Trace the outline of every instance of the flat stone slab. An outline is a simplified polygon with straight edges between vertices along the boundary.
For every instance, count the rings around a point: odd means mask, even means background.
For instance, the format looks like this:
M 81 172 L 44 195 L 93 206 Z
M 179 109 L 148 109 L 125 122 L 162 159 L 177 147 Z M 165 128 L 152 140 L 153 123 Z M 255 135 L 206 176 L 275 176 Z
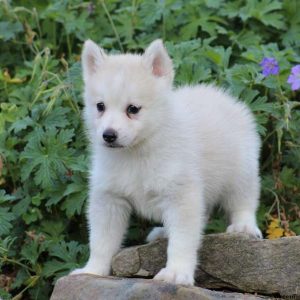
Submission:
M 57 282 L 50 300 L 144 300 L 206 300 L 243 299 L 247 300 L 266 299 L 257 296 L 235 293 L 229 293 L 210 291 L 209 290 L 197 287 L 189 287 L 161 282 L 156 281 L 149 279 L 136 279 L 109 277 L 104 277 L 88 274 L 80 274 L 76 275 L 72 275 L 60 278 Z
M 243 234 L 214 234 L 204 236 L 203 244 L 199 254 L 199 260 L 200 264 L 196 273 L 196 281 L 198 286 L 214 289 L 227 289 L 246 292 L 272 295 L 291 296 L 296 296 L 297 300 L 300 295 L 300 236 L 294 237 L 289 237 L 272 240 L 255 239 Z M 166 240 L 158 240 L 148 244 L 123 249 L 115 256 L 112 264 L 113 274 L 117 276 L 128 277 L 153 277 L 159 270 L 165 266 L 167 242 Z

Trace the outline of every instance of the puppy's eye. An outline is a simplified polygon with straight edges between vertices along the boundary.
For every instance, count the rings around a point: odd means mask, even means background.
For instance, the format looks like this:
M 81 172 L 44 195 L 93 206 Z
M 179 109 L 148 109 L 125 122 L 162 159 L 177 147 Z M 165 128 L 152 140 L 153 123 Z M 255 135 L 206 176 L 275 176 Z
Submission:
M 103 102 L 99 102 L 101 103 L 97 103 L 97 110 L 100 112 L 104 112 L 105 108 L 105 106 Z
M 127 108 L 127 113 L 130 114 L 136 114 L 140 111 L 141 107 L 138 107 L 133 105 L 129 105 Z

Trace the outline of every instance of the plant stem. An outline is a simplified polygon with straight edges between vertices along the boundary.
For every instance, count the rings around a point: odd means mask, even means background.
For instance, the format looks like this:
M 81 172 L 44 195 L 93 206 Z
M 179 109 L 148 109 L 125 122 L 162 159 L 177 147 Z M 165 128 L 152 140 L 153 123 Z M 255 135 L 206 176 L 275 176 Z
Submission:
M 100 2 L 109 21 L 113 30 L 119 45 L 121 51 L 124 52 L 124 49 L 121 42 L 120 38 L 113 21 L 111 16 L 108 10 L 104 0 L 100 0 Z
M 1 257 L 3 258 L 0 258 L 3 263 L 7 262 L 10 263 L 18 265 L 32 272 L 33 272 L 35 271 L 31 268 L 20 262 L 16 260 L 5 257 Z

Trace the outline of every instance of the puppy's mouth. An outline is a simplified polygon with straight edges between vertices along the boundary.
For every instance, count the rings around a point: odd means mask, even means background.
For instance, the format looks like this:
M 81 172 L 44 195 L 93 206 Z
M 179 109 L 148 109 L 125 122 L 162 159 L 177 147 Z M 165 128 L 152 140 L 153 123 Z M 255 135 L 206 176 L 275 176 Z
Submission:
M 110 148 L 124 148 L 124 146 L 116 143 L 105 143 L 104 146 Z

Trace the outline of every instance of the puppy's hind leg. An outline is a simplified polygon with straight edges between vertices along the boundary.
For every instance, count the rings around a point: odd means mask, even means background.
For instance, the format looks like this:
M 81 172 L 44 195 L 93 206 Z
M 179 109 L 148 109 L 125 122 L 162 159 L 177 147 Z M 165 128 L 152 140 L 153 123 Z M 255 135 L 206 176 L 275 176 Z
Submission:
M 167 233 L 164 227 L 154 227 L 147 236 L 146 239 L 147 242 L 151 242 L 156 240 L 159 239 L 167 238 Z
M 245 181 L 244 188 L 240 185 L 235 189 L 234 189 L 228 194 L 224 207 L 228 214 L 230 220 L 230 224 L 225 232 L 231 233 L 236 232 L 243 232 L 248 234 L 254 237 L 262 238 L 262 234 L 257 225 L 256 218 L 256 211 L 258 206 L 259 192 L 259 178 L 258 176 L 247 182 Z

